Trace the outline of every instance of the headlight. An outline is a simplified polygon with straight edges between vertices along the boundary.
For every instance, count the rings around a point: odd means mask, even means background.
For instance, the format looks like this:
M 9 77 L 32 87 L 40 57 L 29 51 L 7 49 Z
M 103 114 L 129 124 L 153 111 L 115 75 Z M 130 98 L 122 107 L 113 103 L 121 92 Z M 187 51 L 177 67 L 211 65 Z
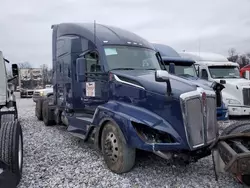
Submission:
M 238 100 L 232 99 L 227 99 L 225 100 L 229 103 L 227 104 L 231 104 L 240 105 L 240 102 Z
M 40 96 L 44 96 L 44 92 L 42 90 L 40 93 Z

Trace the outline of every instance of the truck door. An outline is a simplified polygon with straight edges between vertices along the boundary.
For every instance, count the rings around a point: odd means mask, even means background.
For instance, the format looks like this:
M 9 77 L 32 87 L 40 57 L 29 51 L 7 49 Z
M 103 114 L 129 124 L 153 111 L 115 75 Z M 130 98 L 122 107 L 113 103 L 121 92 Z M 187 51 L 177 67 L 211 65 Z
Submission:
M 208 80 L 208 74 L 206 69 L 202 68 L 201 71 L 201 78 L 207 80 Z
M 103 104 L 107 101 L 108 97 L 108 74 L 103 72 L 103 68 L 101 62 L 99 58 L 99 55 L 97 51 L 90 51 L 83 56 L 86 60 L 86 78 L 84 82 L 82 82 L 82 86 L 83 90 L 82 95 L 82 99 L 84 107 L 84 111 L 91 114 L 94 114 L 95 110 L 99 105 Z

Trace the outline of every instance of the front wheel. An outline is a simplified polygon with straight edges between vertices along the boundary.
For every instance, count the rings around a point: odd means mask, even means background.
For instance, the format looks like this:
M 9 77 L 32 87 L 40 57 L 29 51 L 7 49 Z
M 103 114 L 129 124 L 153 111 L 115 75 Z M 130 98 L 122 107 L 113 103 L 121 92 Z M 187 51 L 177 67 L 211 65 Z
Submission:
M 19 183 L 22 176 L 23 158 L 23 140 L 22 129 L 20 123 L 17 121 L 9 121 L 11 122 L 6 122 L 1 125 L 0 134 L 0 159 L 4 162 L 9 165 L 11 171 L 16 175 L 17 179 L 16 185 L 17 184 Z
M 41 120 L 39 121 L 43 120 L 43 116 L 42 112 L 43 106 L 43 100 L 42 99 L 38 99 L 36 103 L 35 112 L 35 114 L 38 120 Z
M 49 103 L 48 99 L 46 99 L 43 101 L 42 108 L 42 118 L 45 125 L 45 126 L 49 126 L 53 125 L 53 122 L 50 118 Z
M 133 167 L 135 163 L 135 149 L 133 148 L 128 147 L 128 145 L 126 144 L 124 136 L 119 127 L 110 122 L 104 126 L 102 133 L 101 142 L 101 146 L 104 157 L 105 162 L 110 170 L 114 172 L 119 174 L 124 173 L 130 171 Z

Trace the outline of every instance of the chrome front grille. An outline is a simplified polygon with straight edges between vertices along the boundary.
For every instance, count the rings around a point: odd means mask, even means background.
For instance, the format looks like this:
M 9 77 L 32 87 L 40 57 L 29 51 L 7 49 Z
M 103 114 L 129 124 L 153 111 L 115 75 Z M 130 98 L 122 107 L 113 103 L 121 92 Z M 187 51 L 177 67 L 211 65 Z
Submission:
M 250 106 L 250 88 L 243 88 L 242 92 L 243 96 L 243 101 L 244 105 L 249 106 Z
M 207 134 L 207 141 L 209 142 L 213 140 L 216 136 L 218 130 L 217 123 L 217 113 L 216 109 L 217 107 L 216 103 L 216 99 L 211 97 L 208 97 L 207 100 L 207 116 L 206 120 Z
M 198 98 L 194 98 L 186 101 L 186 122 L 187 120 L 186 128 L 188 139 L 190 143 L 189 144 L 193 146 L 198 145 L 200 145 L 204 143 L 204 133 L 203 126 L 201 126 L 203 121 L 203 117 L 200 99 Z
M 187 97 L 184 96 L 182 99 L 181 105 L 183 113 L 184 124 L 186 133 L 187 140 L 189 144 L 190 148 L 194 149 L 207 144 L 209 143 L 216 138 L 217 130 L 218 132 L 217 128 L 216 99 L 215 95 L 210 93 L 211 94 L 207 95 L 204 101 L 203 100 L 201 96 L 201 93 L 196 91 L 197 92 L 190 92 L 189 96 Z

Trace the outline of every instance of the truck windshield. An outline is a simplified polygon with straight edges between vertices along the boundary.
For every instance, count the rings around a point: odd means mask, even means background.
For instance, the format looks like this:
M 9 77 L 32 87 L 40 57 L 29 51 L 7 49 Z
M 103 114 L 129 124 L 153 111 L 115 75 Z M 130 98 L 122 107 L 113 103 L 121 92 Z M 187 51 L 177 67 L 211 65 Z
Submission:
M 182 76 L 192 76 L 196 77 L 197 76 L 195 68 L 193 64 L 191 65 L 181 65 L 175 64 L 175 75 Z M 168 72 L 169 70 L 169 64 L 165 65 L 165 66 Z
M 159 62 L 156 56 L 156 52 L 153 50 L 138 47 L 122 46 L 107 46 L 104 48 L 108 66 L 109 70 L 118 69 L 128 69 L 126 70 L 134 69 L 153 70 L 151 69 L 157 70 L 161 69 Z
M 240 74 L 239 69 L 237 66 L 210 66 L 208 67 L 212 78 L 240 78 Z

